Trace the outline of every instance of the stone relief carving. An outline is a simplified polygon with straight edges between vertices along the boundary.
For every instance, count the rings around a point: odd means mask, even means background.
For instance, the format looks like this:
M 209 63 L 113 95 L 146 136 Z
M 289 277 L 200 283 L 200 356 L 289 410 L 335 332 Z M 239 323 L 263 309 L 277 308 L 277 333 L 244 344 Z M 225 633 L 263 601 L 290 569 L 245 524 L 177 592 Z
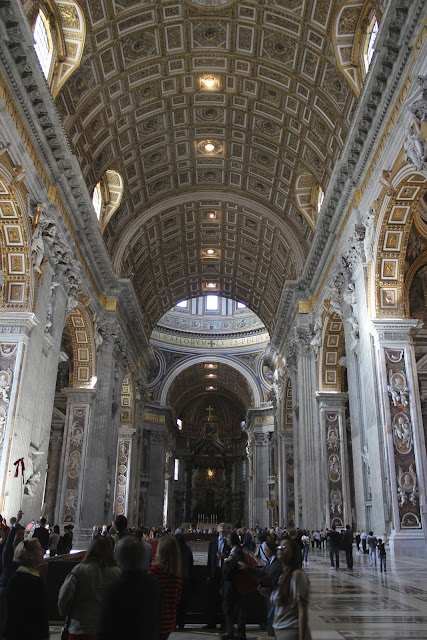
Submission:
M 341 490 L 335 489 L 331 491 L 330 496 L 330 506 L 331 514 L 333 514 L 337 512 L 342 515 L 343 510 L 343 506 Z
M 372 206 L 368 212 L 368 214 L 363 221 L 363 225 L 365 228 L 365 237 L 363 241 L 363 248 L 367 262 L 369 262 L 373 257 L 374 234 L 375 230 L 374 226 L 375 222 L 375 210 Z
M 414 165 L 417 170 L 423 171 L 427 156 L 426 140 L 420 135 L 418 131 L 413 128 L 414 125 L 406 129 L 406 136 L 404 144 L 405 154 L 405 161 L 410 164 Z
M 28 495 L 32 498 L 35 494 L 36 490 L 41 478 L 41 474 L 40 471 L 36 471 L 34 467 L 38 456 L 43 455 L 43 453 L 31 442 L 29 453 L 27 460 L 27 466 L 26 470 L 28 475 L 24 487 L 24 494 Z
M 393 372 L 390 368 L 389 373 L 389 385 L 387 385 L 387 389 L 391 397 L 394 406 L 400 406 L 407 407 L 409 403 L 409 390 L 407 385 L 407 381 L 405 372 L 403 371 Z
M 52 319 L 54 306 L 55 296 L 55 290 L 59 283 L 53 281 L 51 285 L 47 308 L 46 321 L 44 331 L 46 333 L 51 333 L 52 323 Z
M 397 473 L 398 489 L 398 494 L 400 506 L 404 506 L 409 500 L 413 506 L 416 506 L 419 495 L 417 487 L 417 481 L 415 469 L 412 462 L 407 470 L 404 470 L 399 464 Z
M 31 242 L 31 257 L 33 269 L 39 274 L 41 274 L 41 265 L 43 261 L 45 252 L 45 247 L 43 238 L 42 233 L 42 229 L 40 225 L 38 225 L 35 230 L 32 237 Z
M 7 404 L 9 404 L 10 398 L 10 392 L 12 380 L 12 372 L 8 367 L 8 369 L 0 371 L 0 399 Z
M 331 451 L 335 451 L 339 450 L 339 434 L 337 428 L 333 427 L 329 427 L 328 429 L 327 436 L 327 449 Z
M 316 357 L 317 358 L 319 350 L 322 345 L 322 325 L 321 318 L 316 318 L 315 323 L 313 329 L 313 337 L 310 342 L 310 346 L 311 346 Z
M 394 444 L 399 453 L 404 455 L 410 452 L 412 448 L 412 431 L 411 424 L 408 417 L 403 413 L 398 413 L 394 416 L 393 423 L 393 436 Z
M 329 477 L 331 481 L 336 482 L 340 481 L 341 475 L 341 463 L 339 458 L 337 454 L 332 454 L 329 457 L 328 465 L 329 463 Z
M 421 88 L 421 96 L 419 96 L 408 105 L 408 109 L 413 116 L 420 122 L 427 122 L 427 75 L 425 76 L 417 76 L 416 79 Z

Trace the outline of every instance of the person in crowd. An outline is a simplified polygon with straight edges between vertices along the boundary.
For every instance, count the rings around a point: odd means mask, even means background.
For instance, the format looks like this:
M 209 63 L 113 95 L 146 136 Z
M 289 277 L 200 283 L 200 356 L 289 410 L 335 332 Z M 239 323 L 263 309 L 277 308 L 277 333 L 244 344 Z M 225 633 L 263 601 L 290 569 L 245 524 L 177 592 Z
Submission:
M 347 524 L 345 531 L 343 535 L 343 543 L 344 549 L 346 556 L 346 560 L 348 569 L 353 569 L 353 533 L 349 524 Z
M 177 616 L 176 620 L 178 629 L 182 630 L 185 626 L 185 617 L 190 605 L 190 598 L 192 583 L 193 565 L 194 563 L 192 550 L 186 542 L 182 533 L 177 533 L 175 536 L 179 549 L 181 557 L 182 579 L 182 592 L 180 600 L 177 607 Z
M 181 597 L 182 588 L 181 557 L 179 548 L 175 537 L 168 535 L 163 535 L 159 540 L 156 556 L 149 572 L 159 583 L 162 591 L 162 612 L 160 626 L 160 640 L 167 640 L 171 632 L 175 631 L 176 625 L 176 613 L 177 605 Z
M 385 535 L 384 533 L 384 542 L 382 538 L 378 538 L 378 543 L 377 543 L 380 562 L 380 571 L 386 573 L 386 552 L 385 545 L 388 541 Z
M 43 550 L 45 554 L 49 546 L 49 531 L 46 527 L 46 518 L 42 517 L 39 522 L 39 526 L 35 528 L 32 537 L 38 539 Z
M 144 549 L 144 559 L 143 564 L 141 568 L 145 571 L 147 571 L 150 569 L 152 561 L 153 549 L 152 545 L 144 538 L 144 532 L 142 528 L 137 528 L 133 534 L 140 540 L 142 545 Z
M 136 536 L 129 535 L 124 537 L 118 542 L 115 555 L 121 574 L 106 587 L 102 600 L 96 635 L 96 640 L 159 640 L 159 629 L 161 614 L 161 591 L 158 581 L 140 568 L 144 562 L 144 548 Z
M 73 545 L 73 525 L 64 525 L 64 535 L 60 537 L 60 538 L 57 544 L 57 554 L 62 555 L 70 553 Z
M 246 551 L 250 552 L 254 552 L 255 550 L 255 544 L 251 533 L 249 529 L 243 528 L 242 531 L 242 546 Z
M 308 559 L 308 555 L 309 549 L 310 538 L 307 532 L 304 532 L 301 536 L 300 541 L 301 539 L 302 553 L 302 560 L 303 564 L 307 563 Z M 313 542 L 314 544 L 314 540 L 313 538 Z
M 52 533 L 50 533 L 49 538 L 48 544 L 49 554 L 50 557 L 53 557 L 57 555 L 57 548 L 60 537 L 60 530 L 58 525 L 54 525 Z
M 106 586 L 121 573 L 115 562 L 111 544 L 105 537 L 97 536 L 92 541 L 81 563 L 75 566 L 66 578 L 60 590 L 58 600 L 58 607 L 60 614 L 69 617 L 68 629 L 70 640 L 91 640 L 95 639 L 96 626 L 101 604 L 103 592 Z
M 234 585 L 233 580 L 236 573 L 239 569 L 239 563 L 244 562 L 244 553 L 237 533 L 233 531 L 227 536 L 227 544 L 230 549 L 228 556 L 224 559 L 223 572 L 223 609 L 225 624 L 225 632 L 222 636 L 223 640 L 231 640 L 233 637 L 236 640 L 246 640 L 245 615 L 245 608 L 244 595 L 238 592 Z M 236 619 L 237 627 L 237 635 L 234 635 L 234 619 Z
M 280 576 L 282 572 L 282 565 L 277 556 L 277 545 L 271 541 L 267 543 L 266 554 L 269 559 L 268 565 L 263 566 L 250 566 L 240 562 L 239 565 L 257 576 L 259 580 L 258 586 L 258 590 L 261 595 L 267 599 L 267 621 L 268 635 L 274 637 L 274 633 L 272 625 L 274 616 L 274 607 L 269 600 L 272 592 L 276 587 Z
M 368 553 L 367 548 L 367 535 L 366 533 L 362 528 L 361 532 L 361 536 L 362 550 L 363 554 L 367 554 Z
M 115 549 L 120 539 L 121 539 L 126 535 L 127 525 L 127 520 L 126 516 L 122 515 L 118 515 L 114 521 L 114 526 L 110 532 L 110 533 L 114 548 Z
M 207 623 L 203 630 L 215 630 L 220 617 L 219 613 L 222 603 L 220 594 L 220 590 L 222 583 L 222 569 L 225 558 L 230 550 L 227 544 L 228 527 L 223 523 L 219 523 L 217 527 L 218 536 L 209 542 L 208 551 L 208 589 L 209 593 L 208 602 L 209 609 L 207 612 Z
M 357 552 L 357 554 L 361 554 L 360 549 L 361 537 L 360 532 L 361 531 L 357 530 L 355 536 L 355 540 Z
M 378 541 L 376 537 L 375 535 L 374 537 L 373 531 L 369 531 L 366 541 L 369 550 L 370 566 L 377 566 L 377 554 L 376 550 Z
M 9 534 L 4 545 L 2 557 L 2 570 L 0 578 L 0 593 L 4 590 L 15 573 L 19 565 L 14 560 L 14 552 L 19 543 L 24 540 L 25 529 L 19 524 L 22 517 L 22 511 L 19 511 L 15 522 L 12 526 Z
M 316 549 L 320 549 L 321 547 L 321 535 L 319 530 L 316 530 L 314 533 L 314 537 L 316 544 Z
M 331 565 L 330 570 L 339 570 L 339 556 L 341 541 L 341 537 L 340 533 L 336 530 L 336 526 L 332 524 L 332 529 L 328 533 L 329 545 L 330 559 Z M 334 562 L 334 557 L 335 559 L 335 565 Z
M 311 634 L 308 619 L 309 593 L 309 580 L 302 568 L 302 558 L 300 546 L 289 537 L 283 540 L 278 548 L 277 554 L 284 570 L 279 579 L 277 587 L 271 595 L 271 601 L 274 606 L 274 615 L 273 626 L 276 640 L 311 640 Z
M 43 551 L 38 538 L 20 542 L 16 547 L 13 558 L 15 563 L 19 565 L 14 576 L 9 580 L 6 599 L 7 607 L 6 624 L 4 632 L 5 640 L 27 639 L 36 640 L 49 640 L 49 627 L 47 601 L 45 586 L 39 572 L 39 566 L 43 560 Z

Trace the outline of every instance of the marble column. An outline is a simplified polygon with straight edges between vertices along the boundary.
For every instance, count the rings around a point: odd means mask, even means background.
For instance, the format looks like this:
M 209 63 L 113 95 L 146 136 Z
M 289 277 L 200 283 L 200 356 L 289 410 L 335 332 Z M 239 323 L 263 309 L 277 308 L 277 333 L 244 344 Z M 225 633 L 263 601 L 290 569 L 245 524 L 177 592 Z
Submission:
M 334 525 L 340 528 L 352 523 L 351 510 L 348 449 L 347 444 L 345 407 L 348 397 L 347 393 L 317 392 L 316 397 L 319 404 L 320 420 L 322 431 L 323 470 L 322 479 L 324 487 L 324 495 L 326 499 L 324 506 L 323 519 L 320 526 L 329 526 Z
M 71 388 L 64 388 L 63 392 L 67 398 L 67 408 L 65 424 L 65 433 L 62 451 L 60 486 L 58 493 L 60 497 L 57 507 L 55 521 L 62 524 L 69 523 L 74 524 L 76 538 L 84 538 L 86 524 L 82 517 L 82 507 L 86 495 L 91 492 L 86 489 L 91 487 L 97 470 L 92 468 L 88 456 L 88 443 L 90 439 L 90 432 L 89 428 L 94 400 L 97 393 L 95 389 Z M 96 525 L 102 522 L 96 520 Z
M 377 374 L 381 402 L 385 445 L 388 464 L 388 479 L 392 516 L 392 531 L 390 543 L 395 552 L 400 554 L 427 557 L 426 533 L 427 519 L 426 503 L 427 481 L 427 470 L 426 447 L 413 341 L 413 334 L 419 326 L 419 320 L 372 320 L 372 327 L 378 364 Z

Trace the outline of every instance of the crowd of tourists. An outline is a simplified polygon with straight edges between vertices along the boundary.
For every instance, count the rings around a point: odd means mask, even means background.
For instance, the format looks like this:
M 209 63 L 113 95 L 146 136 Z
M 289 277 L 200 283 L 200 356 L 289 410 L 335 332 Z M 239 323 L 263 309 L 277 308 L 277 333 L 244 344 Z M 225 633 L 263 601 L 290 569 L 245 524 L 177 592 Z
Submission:
M 204 533 L 204 530 L 160 527 L 144 528 L 128 528 L 126 517 L 118 516 L 112 525 L 94 526 L 91 543 L 82 560 L 71 569 L 58 593 L 58 610 L 66 619 L 64 632 L 70 640 L 112 640 L 120 637 L 124 639 L 166 640 L 172 631 L 184 628 L 187 612 L 191 610 L 193 554 L 185 539 L 192 533 Z M 359 554 L 369 553 L 371 566 L 376 566 L 378 550 L 382 572 L 386 570 L 385 539 L 377 538 L 371 533 L 353 532 L 348 524 L 341 533 L 334 527 L 322 531 L 286 530 L 277 526 L 270 529 L 254 528 L 234 528 L 221 522 L 212 533 L 208 549 L 208 606 L 205 630 L 219 630 L 224 640 L 246 640 L 245 594 L 256 589 L 265 600 L 265 622 L 269 635 L 279 640 L 310 640 L 311 635 L 308 622 L 309 580 L 303 568 L 308 563 L 309 551 L 328 547 L 332 569 L 339 569 L 340 550 L 345 550 L 348 569 L 353 567 L 352 550 L 354 541 Z M 73 545 L 73 526 L 66 524 L 62 536 L 57 525 L 49 529 L 44 518 L 23 528 L 21 521 L 23 513 L 5 523 L 0 515 L 1 563 L 0 586 L 0 637 L 10 640 L 17 638 L 16 629 L 20 630 L 19 637 L 46 640 L 49 636 L 47 601 L 45 586 L 39 571 L 44 555 L 69 554 Z M 22 601 L 27 602 L 24 617 L 22 611 Z

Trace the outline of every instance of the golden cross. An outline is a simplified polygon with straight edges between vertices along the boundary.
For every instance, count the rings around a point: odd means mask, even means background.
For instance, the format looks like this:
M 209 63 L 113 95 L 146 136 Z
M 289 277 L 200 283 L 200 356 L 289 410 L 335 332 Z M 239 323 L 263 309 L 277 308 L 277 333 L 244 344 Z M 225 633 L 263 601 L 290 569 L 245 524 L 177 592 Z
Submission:
M 209 406 L 206 410 L 209 412 L 208 421 L 212 420 L 211 419 L 211 412 L 214 410 L 213 407 Z

